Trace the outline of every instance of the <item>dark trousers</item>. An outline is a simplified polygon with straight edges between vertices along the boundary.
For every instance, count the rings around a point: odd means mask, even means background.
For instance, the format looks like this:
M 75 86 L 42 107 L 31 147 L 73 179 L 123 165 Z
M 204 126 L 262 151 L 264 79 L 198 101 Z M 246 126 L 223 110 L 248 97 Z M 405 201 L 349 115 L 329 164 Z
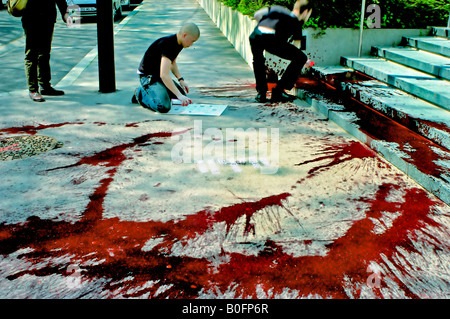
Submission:
M 25 69 L 28 87 L 30 92 L 39 92 L 39 85 L 46 87 L 50 86 L 51 75 L 50 64 L 50 59 L 51 45 L 53 36 L 54 26 L 54 22 L 37 22 L 23 21 L 22 23 L 26 39 L 25 52 Z
M 277 84 L 277 90 L 289 90 L 293 88 L 304 65 L 307 61 L 307 56 L 298 48 L 294 45 L 279 39 L 273 34 L 263 34 L 256 28 L 250 36 L 250 43 L 253 56 L 253 67 L 256 83 L 256 90 L 260 93 L 266 93 L 268 89 L 267 85 L 266 68 L 265 63 L 264 50 L 286 60 L 291 61 Z

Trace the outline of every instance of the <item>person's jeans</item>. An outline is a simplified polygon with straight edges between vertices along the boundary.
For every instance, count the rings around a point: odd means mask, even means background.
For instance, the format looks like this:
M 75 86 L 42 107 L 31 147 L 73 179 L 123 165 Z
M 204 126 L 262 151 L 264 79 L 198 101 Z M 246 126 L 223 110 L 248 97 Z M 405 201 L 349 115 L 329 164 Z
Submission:
M 275 34 L 263 34 L 256 28 L 250 36 L 250 43 L 253 56 L 253 68 L 256 84 L 256 90 L 260 93 L 264 94 L 268 91 L 266 74 L 267 72 L 265 63 L 264 50 L 283 59 L 291 61 L 277 84 L 277 90 L 289 90 L 293 88 L 304 65 L 307 61 L 307 56 L 298 48 L 294 45 L 278 39 Z
M 140 75 L 140 86 L 136 92 L 136 98 L 139 104 L 144 107 L 156 112 L 165 113 L 169 112 L 171 108 L 172 104 L 172 100 L 177 98 L 164 84 L 161 79 L 153 81 L 151 76 Z M 182 94 L 185 95 L 184 91 L 179 84 L 174 81 L 174 83 Z

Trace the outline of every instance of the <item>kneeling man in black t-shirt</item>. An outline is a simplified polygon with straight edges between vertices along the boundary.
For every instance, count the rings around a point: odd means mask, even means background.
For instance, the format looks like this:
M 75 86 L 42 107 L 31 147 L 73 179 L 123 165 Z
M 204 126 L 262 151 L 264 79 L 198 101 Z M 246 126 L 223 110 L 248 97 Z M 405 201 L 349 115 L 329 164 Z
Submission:
M 166 113 L 170 110 L 172 103 L 172 99 L 179 99 L 184 107 L 188 105 L 192 102 L 185 94 L 189 93 L 189 88 L 181 75 L 176 62 L 176 58 L 183 48 L 187 48 L 193 45 L 200 37 L 200 31 L 196 24 L 192 23 L 185 23 L 178 32 L 178 33 L 160 38 L 153 42 L 146 51 L 140 63 L 138 70 L 141 86 L 135 92 L 132 101 L 138 103 L 142 106 L 161 113 Z M 179 83 L 172 80 L 171 73 L 176 77 Z

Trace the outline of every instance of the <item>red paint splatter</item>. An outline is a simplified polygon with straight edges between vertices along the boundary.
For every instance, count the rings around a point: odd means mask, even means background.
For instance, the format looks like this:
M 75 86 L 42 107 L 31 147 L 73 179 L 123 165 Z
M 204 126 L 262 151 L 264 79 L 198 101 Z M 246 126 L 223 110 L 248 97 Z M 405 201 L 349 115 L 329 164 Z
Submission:
M 353 103 L 348 105 L 347 111 L 354 111 L 360 119 L 354 123 L 359 125 L 361 130 L 364 130 L 371 139 L 368 143 L 373 142 L 371 140 L 392 142 L 397 144 L 398 150 L 406 154 L 402 159 L 411 164 L 425 174 L 431 176 L 441 178 L 442 175 L 448 173 L 448 168 L 439 164 L 441 162 L 445 162 L 450 160 L 450 153 L 445 149 L 426 138 L 414 132 L 376 111 L 371 109 L 358 101 L 354 100 Z
M 334 166 L 342 163 L 348 161 L 355 159 L 373 158 L 378 156 L 375 152 L 363 144 L 354 140 L 349 143 L 334 145 L 325 146 L 319 155 L 324 153 L 324 155 L 319 157 L 296 164 L 298 166 L 321 161 L 326 160 L 331 160 L 329 163 L 319 166 L 310 169 L 309 173 L 309 177 L 315 176 L 317 172 L 322 170 L 326 170 Z
M 446 149 L 441 146 L 418 134 L 409 128 L 402 125 L 367 105 L 350 96 L 345 92 L 340 89 L 342 82 L 358 82 L 374 79 L 357 72 L 349 75 L 343 75 L 341 74 L 328 76 L 324 81 L 318 80 L 310 82 L 306 81 L 301 81 L 304 89 L 308 90 L 312 94 L 320 94 L 322 99 L 327 100 L 344 106 L 343 112 L 350 112 L 355 114 L 354 124 L 358 125 L 360 130 L 368 137 L 367 145 L 374 141 L 378 141 L 391 143 L 397 147 L 399 152 L 407 155 L 401 158 L 411 164 L 424 174 L 442 179 L 445 179 L 444 175 L 448 173 L 448 168 L 439 164 L 450 160 L 450 155 Z
M 278 294 L 286 288 L 299 291 L 301 296 L 316 294 L 323 297 L 349 298 L 343 287 L 347 278 L 352 282 L 365 283 L 368 277 L 367 267 L 370 261 L 382 262 L 382 254 L 390 259 L 400 246 L 410 252 L 416 251 L 409 240 L 412 230 L 421 228 L 424 224 L 438 226 L 430 216 L 430 208 L 434 203 L 422 189 L 409 189 L 402 202 L 387 202 L 386 198 L 396 185 L 386 184 L 381 187 L 374 199 L 361 199 L 371 205 L 365 218 L 355 222 L 345 235 L 328 246 L 330 252 L 325 256 L 294 257 L 283 252 L 282 248 L 272 241 L 266 241 L 264 250 L 256 256 L 248 256 L 236 253 L 228 253 L 229 260 L 212 271 L 210 261 L 203 258 L 179 257 L 168 254 L 175 243 L 180 242 L 186 244 L 188 240 L 204 233 L 217 223 L 225 221 L 228 227 L 239 217 L 248 212 L 250 216 L 267 205 L 279 205 L 287 195 L 269 197 L 257 202 L 233 205 L 214 212 L 202 211 L 178 221 L 160 222 L 127 222 L 114 218 L 101 220 L 99 216 L 87 223 L 85 219 L 73 224 L 31 218 L 25 225 L 1 226 L 2 254 L 14 251 L 21 247 L 29 247 L 35 250 L 20 256 L 32 262 L 36 262 L 69 254 L 75 256 L 73 262 L 79 263 L 86 278 L 107 278 L 112 279 L 103 289 L 136 290 L 124 297 L 139 297 L 149 293 L 152 298 L 195 298 L 201 290 L 223 292 L 235 284 L 236 294 L 245 297 L 255 297 L 257 285 Z M 49 265 L 38 269 L 19 271 L 7 279 L 13 280 L 26 274 L 41 276 L 55 274 L 68 275 L 60 265 Z M 373 219 L 381 218 L 381 214 L 401 213 L 392 226 L 382 234 L 375 234 Z M 165 238 L 163 242 L 148 251 L 142 250 L 145 242 L 152 238 Z M 409 298 L 418 298 L 398 278 L 397 283 Z M 137 290 L 150 280 L 159 282 L 150 288 Z M 89 259 L 105 260 L 97 265 L 84 265 Z M 156 295 L 157 289 L 166 285 L 172 286 L 163 293 Z M 107 181 L 94 193 L 100 195 Z M 101 206 L 103 198 L 91 199 Z M 120 281 L 131 276 L 130 280 Z M 353 295 L 358 296 L 358 290 Z
M 242 283 L 242 293 L 254 292 L 256 284 L 262 283 L 265 288 L 280 292 L 286 287 L 300 291 L 302 296 L 317 294 L 323 297 L 349 298 L 343 288 L 345 276 L 354 283 L 358 282 L 364 285 L 368 277 L 367 267 L 370 261 L 382 262 L 382 253 L 390 259 L 400 246 L 409 252 L 415 251 L 408 237 L 414 229 L 422 227 L 423 223 L 436 226 L 438 224 L 429 216 L 432 203 L 425 191 L 418 189 L 408 190 L 403 202 L 386 202 L 390 190 L 398 186 L 388 184 L 382 186 L 374 199 L 363 199 L 371 205 L 366 218 L 355 222 L 345 235 L 328 246 L 330 252 L 324 257 L 314 256 L 300 257 L 296 258 L 282 252 L 282 248 L 273 242 L 266 243 L 266 251 L 255 257 L 250 257 L 237 254 L 232 254 L 231 260 L 222 266 L 218 275 L 226 282 L 225 277 L 230 276 Z M 373 231 L 374 226 L 373 219 L 380 218 L 382 214 L 401 212 L 401 216 L 397 218 L 391 228 L 382 234 L 377 235 Z M 413 298 L 417 297 L 397 278 L 397 282 L 405 292 L 407 296 Z M 360 292 L 355 291 L 356 298 Z
M 213 266 L 209 259 L 186 256 L 176 256 L 170 253 L 175 244 L 185 246 L 193 239 L 204 234 L 217 224 L 225 223 L 227 233 L 239 218 L 245 216 L 245 233 L 255 231 L 251 222 L 253 215 L 271 206 L 284 207 L 284 201 L 292 195 L 287 193 L 271 196 L 252 202 L 245 202 L 222 208 L 216 211 L 208 210 L 199 211 L 180 220 L 139 222 L 131 221 L 122 221 L 117 218 L 103 219 L 103 203 L 118 167 L 127 157 L 122 153 L 127 149 L 147 142 L 151 139 L 170 137 L 171 133 L 155 133 L 136 138 L 133 142 L 117 146 L 82 159 L 73 165 L 101 165 L 112 168 L 107 171 L 108 177 L 101 180 L 97 189 L 93 192 L 80 220 L 73 223 L 63 221 L 45 220 L 32 216 L 24 224 L 8 225 L 4 223 L 0 225 L 0 254 L 7 255 L 23 248 L 31 248 L 31 251 L 22 253 L 19 257 L 40 266 L 16 272 L 9 276 L 10 281 L 27 274 L 45 276 L 55 274 L 71 276 L 67 269 L 72 264 L 77 264 L 82 270 L 82 280 L 108 279 L 102 289 L 126 297 L 179 298 L 196 298 L 201 291 L 224 292 L 233 286 L 237 297 L 256 297 L 256 287 L 260 285 L 267 291 L 282 293 L 286 288 L 298 291 L 301 296 L 316 294 L 324 297 L 343 298 L 349 297 L 344 288 L 345 281 L 364 284 L 368 276 L 367 266 L 370 261 L 381 262 L 381 255 L 392 258 L 399 246 L 410 252 L 414 251 L 410 238 L 414 230 L 429 226 L 439 226 L 430 216 L 434 203 L 425 191 L 416 188 L 406 190 L 404 198 L 397 202 L 386 200 L 391 190 L 399 188 L 391 184 L 382 185 L 374 198 L 361 198 L 360 200 L 371 205 L 364 218 L 355 222 L 344 236 L 329 244 L 327 256 L 314 256 L 294 257 L 284 252 L 278 244 L 269 240 L 264 245 L 264 249 L 256 256 L 222 252 L 219 257 L 227 257 L 224 262 Z M 350 152 L 359 158 L 372 157 L 372 152 L 355 143 L 334 152 L 333 159 L 329 166 L 346 159 Z M 380 234 L 373 233 L 375 219 L 390 213 L 398 215 L 390 228 Z M 417 298 L 395 275 L 393 279 L 400 286 L 408 297 Z M 69 263 L 51 263 L 62 256 L 73 256 Z M 146 243 L 152 239 L 163 239 L 145 250 Z M 317 160 L 331 159 L 330 154 Z M 303 243 L 310 244 L 314 241 L 310 240 Z M 96 264 L 93 260 L 102 260 Z M 150 281 L 155 283 L 148 287 Z M 311 172 L 317 174 L 320 170 Z
M 0 129 L 0 133 L 19 134 L 28 134 L 33 135 L 37 134 L 38 131 L 50 128 L 56 128 L 61 127 L 67 125 L 76 125 L 83 124 L 85 123 L 75 122 L 64 122 L 66 123 L 62 123 L 45 125 L 39 124 L 41 125 L 36 125 L 32 126 L 32 125 L 17 127 L 15 127 Z

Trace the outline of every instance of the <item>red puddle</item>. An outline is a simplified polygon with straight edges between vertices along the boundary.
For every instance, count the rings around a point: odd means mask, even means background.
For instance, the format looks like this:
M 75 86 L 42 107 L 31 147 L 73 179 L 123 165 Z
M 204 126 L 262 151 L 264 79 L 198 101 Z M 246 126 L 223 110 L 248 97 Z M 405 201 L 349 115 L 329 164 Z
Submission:
M 0 133 L 19 134 L 26 134 L 35 135 L 40 130 L 42 130 L 50 128 L 56 128 L 61 127 L 66 125 L 70 125 L 85 124 L 83 123 L 76 122 L 74 123 L 70 122 L 66 122 L 64 123 L 59 123 L 55 124 L 43 125 L 27 126 L 15 127 L 0 129 Z
M 397 144 L 398 150 L 408 155 L 402 156 L 403 160 L 413 165 L 426 175 L 437 177 L 448 173 L 448 169 L 438 163 L 450 160 L 447 150 L 425 138 L 413 132 L 407 128 L 395 122 L 378 112 L 370 109 L 364 105 L 354 100 L 354 105 L 349 105 L 349 111 L 357 112 L 359 120 L 355 122 L 363 130 L 374 140 L 393 142 Z M 443 151 L 438 152 L 439 149 Z
M 423 135 L 434 142 L 445 148 L 445 146 L 439 138 L 438 136 L 432 136 L 435 134 L 429 134 L 430 130 L 434 129 L 448 133 L 450 132 L 450 128 L 445 123 L 429 121 L 427 120 L 415 118 L 408 115 L 395 109 L 389 109 L 389 117 L 390 117 L 400 124 L 417 133 Z M 366 81 L 379 81 L 364 74 L 357 72 L 353 75 L 345 77 L 341 74 L 330 76 L 325 79 L 325 81 L 334 87 L 340 87 L 345 94 L 351 94 L 349 87 L 345 84 L 350 83 L 355 83 L 359 85 L 363 84 Z M 357 88 L 354 92 L 356 101 L 361 99 Z M 367 107 L 373 107 L 372 101 L 367 101 Z
M 446 149 L 445 143 L 441 140 L 439 135 L 431 131 L 435 130 L 450 133 L 449 127 L 444 123 L 436 122 L 415 118 L 408 115 L 395 109 L 390 109 L 388 112 L 391 119 L 408 129 L 422 137 L 426 142 L 430 141 Z M 358 101 L 360 100 L 359 93 L 356 89 L 354 99 Z M 367 101 L 364 107 L 373 107 L 372 101 Z M 380 115 L 385 115 L 380 112 Z
M 364 218 L 354 222 L 346 234 L 329 245 L 326 256 L 291 257 L 277 243 L 269 240 L 265 243 L 264 249 L 257 257 L 222 251 L 217 258 L 223 257 L 224 262 L 213 265 L 209 259 L 186 256 L 175 256 L 170 253 L 174 244 L 189 245 L 189 241 L 207 232 L 218 223 L 224 223 L 228 232 L 238 219 L 245 215 L 245 233 L 255 231 L 251 222 L 252 216 L 267 207 L 278 206 L 282 208 L 285 200 L 292 195 L 285 193 L 271 196 L 252 202 L 245 202 L 222 208 L 216 211 L 206 210 L 196 212 L 180 220 L 139 222 L 131 221 L 122 221 L 118 218 L 103 219 L 103 203 L 118 167 L 127 158 L 123 153 L 126 149 L 139 146 L 151 140 L 170 137 L 172 133 L 156 133 L 142 136 L 129 143 L 114 147 L 82 159 L 74 165 L 103 165 L 111 168 L 90 197 L 90 201 L 78 222 L 71 223 L 63 221 L 45 220 L 35 217 L 29 218 L 24 224 L 8 225 L 0 224 L 0 253 L 6 256 L 20 249 L 30 247 L 32 251 L 24 253 L 18 257 L 37 266 L 31 269 L 21 270 L 7 278 L 13 280 L 27 274 L 42 276 L 57 274 L 70 277 L 69 266 L 78 265 L 81 269 L 82 281 L 94 281 L 102 278 L 109 279 L 102 289 L 132 297 L 148 296 L 152 298 L 196 298 L 201 291 L 224 292 L 233 286 L 237 297 L 256 297 L 256 286 L 261 285 L 264 290 L 280 294 L 285 288 L 297 290 L 302 297 L 313 293 L 323 297 L 348 298 L 344 288 L 344 281 L 365 284 L 368 277 L 367 267 L 370 261 L 381 262 L 381 253 L 391 260 L 399 246 L 409 252 L 415 251 L 410 239 L 414 234 L 414 230 L 429 226 L 439 226 L 430 216 L 432 208 L 435 204 L 424 190 L 414 188 L 405 190 L 404 198 L 397 202 L 387 201 L 390 191 L 399 187 L 392 184 L 382 185 L 374 198 L 360 198 L 370 205 Z M 324 155 L 315 160 L 330 159 L 330 166 L 352 158 L 372 157 L 373 153 L 355 142 L 347 146 L 327 147 Z M 375 234 L 373 220 L 380 218 L 384 214 L 397 214 L 392 226 L 380 234 Z M 397 283 L 408 297 L 417 297 L 392 273 L 390 278 Z M 164 239 L 150 249 L 142 249 L 150 239 Z M 72 256 L 67 264 L 52 263 L 53 258 Z M 150 281 L 156 282 L 153 286 L 139 289 Z M 309 172 L 316 175 L 323 166 Z M 91 260 L 102 260 L 97 265 Z M 166 288 L 157 293 L 159 287 Z M 314 241 L 304 241 L 309 245 Z M 355 297 L 360 293 L 356 289 Z

